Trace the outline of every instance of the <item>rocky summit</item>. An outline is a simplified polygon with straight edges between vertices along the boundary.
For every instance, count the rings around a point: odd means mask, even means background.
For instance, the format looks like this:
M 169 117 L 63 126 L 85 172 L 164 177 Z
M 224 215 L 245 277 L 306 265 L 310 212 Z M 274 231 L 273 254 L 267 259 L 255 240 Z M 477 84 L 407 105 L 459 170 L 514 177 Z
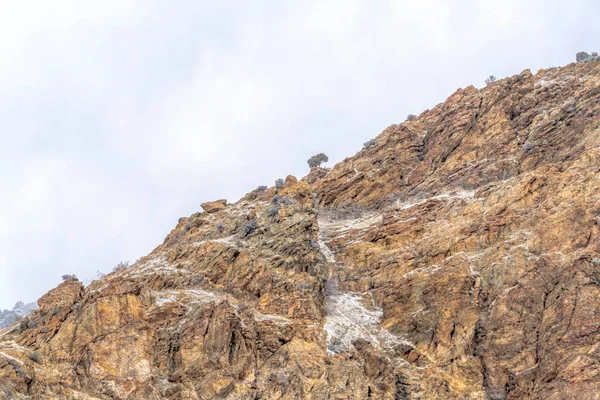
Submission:
M 528 71 L 478 88 L 459 89 L 444 102 L 406 122 L 388 127 L 362 150 L 329 170 L 316 167 L 300 181 L 292 176 L 270 188 L 261 187 L 232 204 L 222 201 L 202 204 L 205 210 L 181 219 L 161 245 L 133 265 L 116 270 L 86 287 L 70 278 L 38 300 L 38 308 L 20 322 L 0 332 L 0 397 L 11 399 L 552 399 L 600 399 L 600 62 L 593 60 L 532 73 Z

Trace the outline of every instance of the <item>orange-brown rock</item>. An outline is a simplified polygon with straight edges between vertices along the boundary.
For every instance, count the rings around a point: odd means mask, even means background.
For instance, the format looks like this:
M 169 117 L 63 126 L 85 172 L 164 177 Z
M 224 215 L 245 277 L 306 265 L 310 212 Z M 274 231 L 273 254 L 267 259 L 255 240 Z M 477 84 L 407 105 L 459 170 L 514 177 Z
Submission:
M 301 181 L 289 176 L 283 188 L 257 190 L 216 213 L 197 213 L 181 219 L 162 245 L 130 267 L 112 273 L 85 288 L 70 279 L 39 300 L 40 309 L 22 323 L 0 332 L 0 391 L 6 398 L 65 399 L 600 399 L 600 62 L 591 61 L 533 73 L 527 71 L 480 89 L 464 88 L 414 120 L 385 129 L 372 144 L 329 170 L 315 168 Z
M 215 201 L 202 203 L 201 206 L 207 213 L 215 213 L 222 210 L 226 208 L 227 204 L 227 200 L 223 199 L 221 200 L 217 200 Z
M 311 167 L 309 174 L 302 178 L 302 181 L 305 181 L 312 185 L 313 184 L 318 180 L 321 179 L 327 175 L 327 174 L 330 170 L 329 168 L 317 167 L 313 167 L 312 169 Z

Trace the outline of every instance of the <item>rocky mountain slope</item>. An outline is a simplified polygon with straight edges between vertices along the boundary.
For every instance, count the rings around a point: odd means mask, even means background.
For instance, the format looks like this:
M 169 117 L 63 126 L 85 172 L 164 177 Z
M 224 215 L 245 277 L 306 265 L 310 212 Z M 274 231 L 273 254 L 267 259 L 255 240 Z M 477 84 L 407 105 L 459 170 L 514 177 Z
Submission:
M 112 273 L 86 287 L 69 279 L 38 300 L 39 308 L 22 322 L 0 332 L 0 394 L 13 399 L 593 399 L 600 397 L 600 62 L 591 61 L 505 78 L 482 89 L 462 88 L 442 103 L 411 121 L 388 127 L 368 147 L 329 170 L 315 168 L 300 181 L 289 175 L 283 186 L 251 192 L 235 204 L 215 203 L 205 205 L 206 210 L 181 219 L 159 247 L 132 266 Z
M 5 309 L 0 311 L 0 329 L 2 329 L 10 326 L 29 314 L 32 311 L 37 308 L 37 304 L 35 303 L 24 304 L 23 302 L 17 302 L 12 310 Z

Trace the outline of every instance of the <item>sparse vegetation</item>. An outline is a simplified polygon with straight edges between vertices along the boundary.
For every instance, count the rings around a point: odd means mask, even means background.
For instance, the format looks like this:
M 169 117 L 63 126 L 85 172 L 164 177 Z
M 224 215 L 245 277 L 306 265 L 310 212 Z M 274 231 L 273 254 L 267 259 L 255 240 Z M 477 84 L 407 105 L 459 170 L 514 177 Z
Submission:
M 34 321 L 32 321 L 28 318 L 23 318 L 25 319 L 21 320 L 19 327 L 19 333 L 21 333 L 29 329 L 35 329 L 38 325 L 38 323 Z
M 62 275 L 62 277 L 61 277 L 63 281 L 76 280 L 78 280 L 77 276 L 74 274 L 64 274 L 66 275 Z
M 563 106 L 563 110 L 568 113 L 572 113 L 576 111 L 577 105 L 576 101 L 574 99 L 570 99 L 566 101 Z
M 258 225 L 257 221 L 254 218 L 253 220 L 247 221 L 243 229 L 243 237 L 245 237 L 249 235 L 257 229 Z
M 487 85 L 488 85 L 497 81 L 497 79 L 494 75 L 490 75 L 489 77 L 485 79 L 486 86 Z
M 283 188 L 285 185 L 285 181 L 282 179 L 280 178 L 276 180 L 275 183 L 276 188 Z
M 283 373 L 278 371 L 279 372 L 272 372 L 267 379 L 267 382 L 274 382 L 279 385 L 280 385 L 285 388 L 288 384 L 288 377 L 287 375 Z
M 300 291 L 312 289 L 312 286 L 307 282 L 300 282 L 296 287 L 296 289 Z
M 226 287 L 226 292 L 232 294 L 234 291 L 234 287 L 235 289 L 233 282 L 229 282 Z
M 406 119 L 408 120 L 406 121 L 412 121 L 416 119 L 417 117 L 417 116 L 413 114 L 409 114 Z
M 351 219 L 355 219 L 359 218 L 364 215 L 365 211 L 362 207 L 347 207 L 346 204 L 335 209 L 330 210 L 327 214 L 328 218 L 334 220 Z
M 600 258 L 595 257 L 591 259 L 592 267 L 591 272 L 588 276 L 589 279 L 592 284 L 597 286 L 600 287 Z
M 184 226 L 184 231 L 187 232 L 191 229 L 191 225 L 190 222 L 186 222 L 186 224 Z
M 278 195 L 276 195 L 272 198 L 271 203 L 274 204 L 292 205 L 296 205 L 298 203 L 296 200 L 288 198 L 284 196 Z
M 129 262 L 127 261 L 125 262 L 120 262 L 113 268 L 113 272 L 116 272 L 124 270 L 128 268 L 129 266 Z
M 524 153 L 528 153 L 532 151 L 533 150 L 535 146 L 531 143 L 525 143 L 522 148 L 522 150 Z
M 36 363 L 39 363 L 40 359 L 40 356 L 38 352 L 34 352 L 29 355 L 29 359 Z
M 257 187 L 256 191 L 261 192 L 267 191 L 267 186 L 263 185 Z
M 318 153 L 307 160 L 307 162 L 310 168 L 321 167 L 319 166 L 323 163 L 328 162 L 329 159 L 328 156 L 323 153 Z
M 363 144 L 363 147 L 366 148 L 376 147 L 377 145 L 375 139 L 371 139 Z
M 334 340 L 327 346 L 328 350 L 334 353 L 338 354 L 342 352 L 342 344 L 340 339 L 338 338 L 334 338 Z
M 216 224 L 215 227 L 217 231 L 218 232 L 220 233 L 224 231 L 225 227 L 226 226 L 222 223 L 220 222 Z
M 269 208 L 268 215 L 271 218 L 275 217 L 277 214 L 278 216 L 279 208 L 280 207 L 274 206 L 273 206 Z
M 191 286 L 197 286 L 202 284 L 204 280 L 204 276 L 195 276 L 191 278 L 190 283 Z

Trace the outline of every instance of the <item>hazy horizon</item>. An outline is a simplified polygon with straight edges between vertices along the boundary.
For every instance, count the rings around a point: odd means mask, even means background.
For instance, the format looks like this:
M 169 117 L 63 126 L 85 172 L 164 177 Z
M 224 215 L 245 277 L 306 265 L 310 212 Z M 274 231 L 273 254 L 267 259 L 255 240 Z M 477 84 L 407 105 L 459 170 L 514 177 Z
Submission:
M 575 62 L 576 51 L 600 51 L 599 4 L 593 1 L 562 2 L 558 1 L 400 1 L 375 4 L 353 0 L 279 3 L 275 2 L 158 2 L 110 1 L 90 4 L 73 1 L 35 4 L 8 3 L 1 16 L 0 64 L 2 143 L 1 154 L 3 196 L 0 200 L 0 308 L 12 308 L 16 301 L 32 302 L 59 283 L 63 274 L 77 274 L 82 281 L 94 278 L 97 271 L 108 272 L 120 261 L 134 261 L 158 246 L 180 218 L 198 211 L 201 202 L 223 197 L 233 202 L 259 185 L 272 185 L 275 179 L 291 174 L 300 177 L 308 173 L 307 158 L 320 151 L 330 156 L 329 167 L 356 152 L 389 125 L 433 107 L 461 87 L 482 86 L 490 73 L 499 78 Z

